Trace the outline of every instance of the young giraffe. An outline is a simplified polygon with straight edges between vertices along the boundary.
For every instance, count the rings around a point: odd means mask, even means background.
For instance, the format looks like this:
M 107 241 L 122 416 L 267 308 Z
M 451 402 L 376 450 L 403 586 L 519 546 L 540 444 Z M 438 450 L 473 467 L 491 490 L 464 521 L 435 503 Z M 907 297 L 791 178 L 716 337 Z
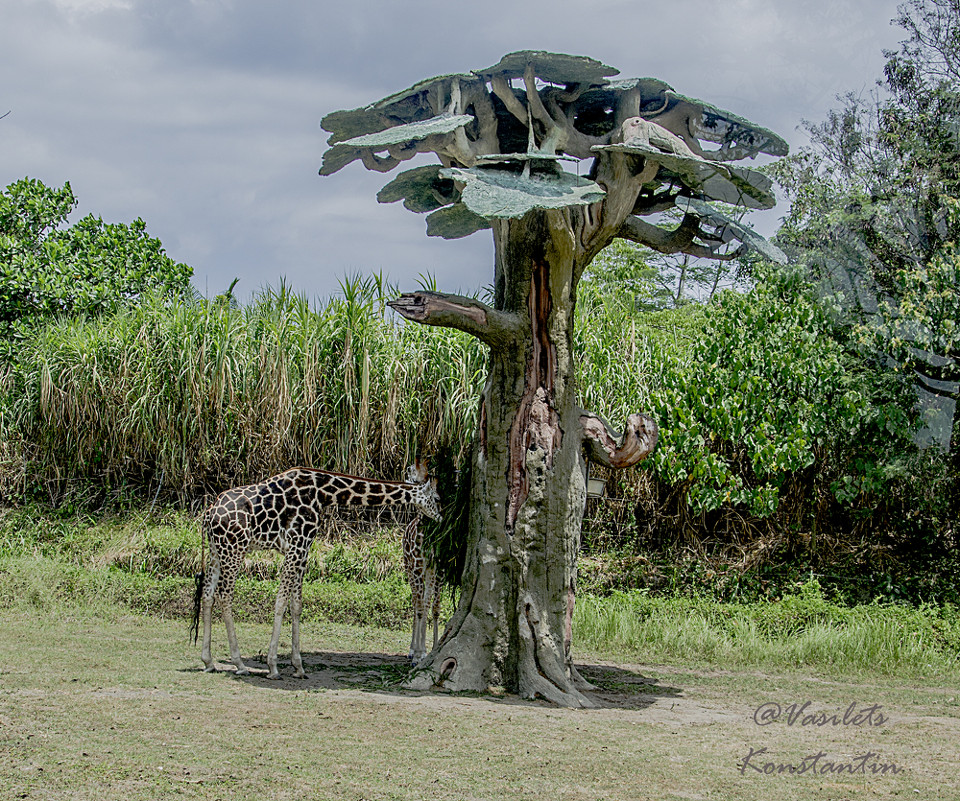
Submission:
M 411 589 L 411 596 L 413 615 L 413 628 L 410 649 L 407 656 L 415 667 L 426 655 L 426 627 L 428 611 L 432 605 L 433 631 L 433 647 L 437 646 L 440 603 L 440 586 L 439 577 L 434 569 L 428 565 L 423 552 L 423 532 L 419 529 L 420 517 L 418 514 L 405 528 L 402 542 L 405 570 Z
M 432 519 L 441 519 L 435 480 L 427 480 L 425 468 L 416 473 L 421 481 L 405 483 L 378 481 L 305 468 L 294 468 L 258 483 L 222 492 L 202 517 L 202 534 L 207 537 L 210 550 L 206 571 L 200 575 L 194 610 L 194 630 L 196 639 L 202 605 L 203 637 L 201 656 L 207 672 L 215 670 L 211 652 L 212 608 L 215 596 L 219 597 L 232 660 L 239 676 L 250 673 L 241 658 L 232 615 L 232 591 L 246 553 L 254 549 L 276 549 L 285 555 L 281 570 L 279 591 L 276 598 L 273 630 L 267 658 L 269 678 L 278 679 L 277 656 L 282 619 L 289 603 L 292 625 L 292 661 L 297 678 L 305 677 L 299 646 L 299 625 L 302 606 L 302 585 L 309 549 L 316 535 L 321 508 L 330 505 L 386 506 L 411 505 Z
M 440 587 L 439 576 L 426 559 L 423 548 L 423 533 L 419 526 L 421 517 L 418 513 L 405 528 L 402 543 L 405 570 L 411 589 L 413 616 L 413 627 L 411 643 L 408 657 L 413 665 L 417 665 L 426 655 L 426 632 L 427 614 L 432 602 L 433 631 L 433 648 L 437 645 L 440 604 Z M 426 479 L 426 470 L 418 463 L 408 468 L 407 481 L 413 483 L 421 482 Z

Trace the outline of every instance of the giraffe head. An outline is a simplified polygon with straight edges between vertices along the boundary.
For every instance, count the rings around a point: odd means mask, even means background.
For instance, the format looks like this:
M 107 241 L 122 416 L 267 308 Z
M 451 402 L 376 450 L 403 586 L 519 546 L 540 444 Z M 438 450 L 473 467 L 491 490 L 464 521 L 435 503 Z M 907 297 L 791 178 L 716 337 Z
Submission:
M 407 468 L 406 481 L 413 486 L 413 504 L 428 517 L 439 522 L 442 518 L 436 479 L 428 478 L 427 466 L 425 461 L 418 459 Z

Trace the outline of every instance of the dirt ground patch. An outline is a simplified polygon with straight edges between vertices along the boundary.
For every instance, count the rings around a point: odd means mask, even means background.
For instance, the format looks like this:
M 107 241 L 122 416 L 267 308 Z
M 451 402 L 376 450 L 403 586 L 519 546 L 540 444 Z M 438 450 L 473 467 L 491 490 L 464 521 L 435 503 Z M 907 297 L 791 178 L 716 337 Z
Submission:
M 567 710 L 515 698 L 403 691 L 405 634 L 311 624 L 302 633 L 308 679 L 271 681 L 256 670 L 250 677 L 202 673 L 197 652 L 180 623 L 120 615 L 5 611 L 0 620 L 0 799 L 215 798 L 251 797 L 313 799 L 611 799 L 715 799 L 723 801 L 821 799 L 960 799 L 960 688 L 935 683 L 909 684 L 876 677 L 839 678 L 798 674 L 688 670 L 681 666 L 637 665 L 583 655 L 582 674 L 596 685 L 597 710 Z M 255 669 L 259 667 L 248 643 L 268 641 L 266 628 L 247 625 L 241 632 L 241 647 Z

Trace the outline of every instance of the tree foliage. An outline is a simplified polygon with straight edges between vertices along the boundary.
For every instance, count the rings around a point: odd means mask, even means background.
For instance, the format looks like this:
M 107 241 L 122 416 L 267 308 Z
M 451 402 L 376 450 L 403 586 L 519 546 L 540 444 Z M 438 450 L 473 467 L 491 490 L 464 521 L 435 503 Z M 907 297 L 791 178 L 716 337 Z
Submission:
M 833 336 L 833 325 L 820 303 L 791 280 L 764 281 L 748 294 L 725 292 L 707 317 L 702 346 L 695 351 L 690 369 L 670 375 L 659 393 L 661 419 L 669 420 L 661 451 L 652 458 L 663 478 L 670 484 L 688 482 L 688 501 L 696 511 L 712 511 L 725 504 L 746 509 L 756 518 L 776 513 L 784 488 L 811 466 L 823 474 L 832 474 L 829 489 L 838 501 L 849 503 L 879 490 L 902 454 L 910 451 L 911 422 L 895 382 L 885 385 L 848 358 Z
M 660 428 L 659 447 L 646 464 L 659 483 L 677 497 L 685 535 L 704 541 L 711 539 L 711 519 L 731 517 L 754 521 L 756 529 L 778 530 L 788 518 L 797 531 L 836 527 L 851 509 L 877 503 L 901 476 L 915 449 L 910 441 L 915 419 L 910 388 L 898 375 L 868 369 L 837 340 L 835 317 L 798 273 L 769 269 L 759 271 L 757 285 L 747 292 L 722 291 L 713 304 L 645 314 L 600 296 L 587 300 L 578 346 L 582 351 L 580 374 L 585 397 L 604 414 L 617 417 L 624 398 L 637 397 L 656 414 Z M 654 512 L 665 536 L 667 509 Z M 626 359 L 626 370 L 613 369 Z M 823 519 L 835 512 L 837 520 Z
M 880 93 L 868 100 L 848 94 L 820 125 L 807 125 L 813 145 L 772 168 L 791 198 L 791 209 L 777 238 L 802 261 L 827 295 L 839 302 L 849 326 L 850 343 L 878 365 L 891 358 L 925 390 L 956 401 L 960 370 L 960 292 L 957 281 L 957 244 L 960 240 L 960 88 L 960 4 L 955 0 L 911 0 L 901 6 L 895 22 L 909 34 L 897 51 L 889 51 Z
M 149 290 L 178 296 L 187 290 L 192 269 L 167 257 L 159 240 L 148 235 L 145 222 L 139 218 L 129 224 L 104 222 L 101 218 L 87 215 L 69 227 L 65 222 L 78 203 L 68 182 L 62 188 L 51 188 L 37 180 L 26 178 L 11 184 L 0 196 L 0 337 L 8 343 L 22 336 L 27 326 L 59 314 L 95 314 L 133 300 Z
M 469 471 L 456 475 L 472 440 L 486 365 L 485 347 L 464 333 L 398 324 L 384 313 L 391 290 L 367 281 L 345 282 L 341 295 L 316 309 L 291 292 L 266 293 L 244 307 L 199 299 L 175 304 L 152 298 L 94 319 L 57 318 L 24 342 L 0 410 L 8 452 L 0 462 L 0 492 L 11 495 L 100 503 L 115 493 L 129 493 L 149 502 L 156 494 L 188 504 L 206 492 L 256 480 L 292 463 L 397 478 L 416 452 L 432 452 L 444 505 L 444 526 L 424 526 L 429 546 L 453 583 L 462 568 L 464 540 L 456 528 L 469 497 Z M 642 469 L 614 473 L 609 494 L 632 502 L 610 504 L 583 534 L 592 543 L 609 530 L 637 545 L 678 543 L 738 564 L 777 566 L 793 555 L 801 566 L 829 564 L 839 574 L 841 558 L 877 573 L 880 558 L 929 557 L 944 539 L 943 475 L 911 447 L 910 387 L 898 376 L 869 370 L 836 340 L 832 314 L 800 279 L 775 274 L 746 294 L 722 293 L 715 303 L 647 313 L 600 293 L 584 293 L 577 311 L 577 379 L 583 401 L 608 419 L 621 419 L 639 404 L 658 415 L 661 444 Z
M 584 283 L 579 290 L 581 294 L 593 292 L 618 298 L 623 302 L 640 310 L 652 311 L 675 308 L 692 303 L 710 303 L 722 289 L 747 288 L 748 277 L 744 269 L 745 258 L 732 261 L 693 258 L 689 254 L 675 255 L 660 254 L 625 240 L 615 240 L 595 258 L 584 275 Z

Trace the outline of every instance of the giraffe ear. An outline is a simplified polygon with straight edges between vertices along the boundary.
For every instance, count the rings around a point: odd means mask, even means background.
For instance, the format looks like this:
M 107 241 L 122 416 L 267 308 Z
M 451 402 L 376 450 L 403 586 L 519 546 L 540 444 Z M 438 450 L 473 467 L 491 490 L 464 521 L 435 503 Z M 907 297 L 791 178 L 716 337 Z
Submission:
M 409 466 L 407 472 L 408 481 L 412 483 L 423 483 L 427 477 L 427 467 L 425 462 L 418 457 L 413 464 Z

